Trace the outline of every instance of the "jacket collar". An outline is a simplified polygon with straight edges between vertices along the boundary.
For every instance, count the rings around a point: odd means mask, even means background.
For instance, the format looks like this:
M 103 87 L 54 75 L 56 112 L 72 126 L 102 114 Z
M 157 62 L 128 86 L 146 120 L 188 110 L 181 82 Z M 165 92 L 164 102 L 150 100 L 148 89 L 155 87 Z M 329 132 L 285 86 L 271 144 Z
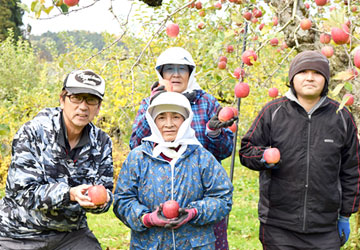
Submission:
M 327 98 L 326 96 L 322 96 L 318 102 L 308 113 L 308 115 L 312 115 L 318 108 L 322 106 L 322 105 L 325 101 Z M 303 107 L 297 98 L 290 89 L 286 92 L 285 96 L 289 99 L 289 100 L 294 102 L 298 104 L 299 106 Z

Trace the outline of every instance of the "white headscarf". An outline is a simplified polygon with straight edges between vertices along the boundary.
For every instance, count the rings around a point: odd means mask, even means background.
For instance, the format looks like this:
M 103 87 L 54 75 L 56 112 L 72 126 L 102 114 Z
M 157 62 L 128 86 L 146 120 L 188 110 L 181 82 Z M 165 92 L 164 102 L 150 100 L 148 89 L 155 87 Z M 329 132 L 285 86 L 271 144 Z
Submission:
M 159 81 L 164 79 L 163 78 L 160 73 L 161 67 L 162 66 L 166 64 L 175 64 L 188 65 L 192 67 L 193 68 L 189 77 L 187 89 L 182 93 L 189 92 L 191 92 L 196 89 L 201 89 L 195 78 L 196 70 L 196 66 L 194 61 L 190 53 L 186 50 L 180 47 L 172 47 L 167 49 L 159 56 L 157 60 L 155 69 L 159 79 Z
M 153 150 L 153 156 L 156 157 L 162 152 L 167 156 L 171 158 L 179 158 L 184 151 L 188 145 L 202 145 L 197 139 L 195 135 L 195 131 L 191 128 L 191 124 L 193 117 L 193 113 L 189 102 L 187 98 L 183 95 L 179 93 L 173 92 L 164 92 L 159 95 L 154 99 L 149 107 L 146 112 L 146 118 L 151 130 L 152 134 L 151 136 L 143 138 L 143 140 L 150 141 L 157 143 L 156 147 Z M 154 108 L 165 105 L 168 107 L 174 106 L 178 106 L 187 110 L 188 116 L 181 125 L 179 129 L 176 137 L 173 142 L 165 142 L 159 130 L 156 125 L 154 120 L 156 117 L 153 118 L 152 116 Z M 176 147 L 181 146 L 178 152 L 170 148 L 178 148 Z M 177 107 L 171 112 L 177 112 Z M 171 111 L 167 109 L 167 112 Z

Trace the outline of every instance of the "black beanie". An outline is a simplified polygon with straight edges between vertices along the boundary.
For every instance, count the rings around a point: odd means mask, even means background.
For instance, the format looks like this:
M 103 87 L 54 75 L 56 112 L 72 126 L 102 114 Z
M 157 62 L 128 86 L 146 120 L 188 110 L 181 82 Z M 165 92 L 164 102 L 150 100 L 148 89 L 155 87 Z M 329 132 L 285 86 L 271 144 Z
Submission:
M 321 96 L 327 95 L 328 89 L 328 85 L 330 77 L 330 71 L 329 62 L 327 58 L 318 51 L 305 51 L 296 55 L 292 61 L 291 60 L 288 76 L 289 81 L 291 89 L 293 90 L 294 94 L 296 94 L 293 88 L 293 79 L 296 74 L 302 71 L 307 70 L 314 70 L 318 72 L 323 75 L 325 79 L 325 83 L 324 88 L 321 94 Z

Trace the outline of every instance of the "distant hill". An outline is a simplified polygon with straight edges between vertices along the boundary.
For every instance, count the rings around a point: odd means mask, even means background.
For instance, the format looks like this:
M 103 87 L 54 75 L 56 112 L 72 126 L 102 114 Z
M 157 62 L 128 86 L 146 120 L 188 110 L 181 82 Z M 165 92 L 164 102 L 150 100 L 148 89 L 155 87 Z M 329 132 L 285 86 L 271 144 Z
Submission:
M 53 56 L 52 53 L 62 54 L 66 52 L 66 48 L 65 44 L 67 44 L 70 38 L 78 47 L 84 47 L 96 48 L 100 51 L 105 45 L 104 39 L 102 35 L 98 33 L 94 33 L 86 31 L 72 31 L 54 33 L 49 31 L 38 36 L 30 35 L 29 40 L 33 47 L 35 47 L 39 54 L 41 58 L 51 61 Z M 56 50 L 54 52 L 54 46 Z

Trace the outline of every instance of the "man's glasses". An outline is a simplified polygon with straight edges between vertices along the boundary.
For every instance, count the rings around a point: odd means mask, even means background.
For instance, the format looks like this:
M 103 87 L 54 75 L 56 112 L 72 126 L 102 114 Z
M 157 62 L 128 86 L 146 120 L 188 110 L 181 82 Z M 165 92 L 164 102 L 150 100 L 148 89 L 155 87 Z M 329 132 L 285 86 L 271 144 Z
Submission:
M 65 95 L 68 97 L 69 97 L 70 102 L 77 104 L 81 104 L 85 99 L 85 102 L 89 105 L 98 105 L 100 103 L 100 99 L 94 96 L 88 95 L 89 96 L 74 94 L 70 95 Z
M 189 73 L 189 69 L 188 65 L 174 64 L 165 64 L 163 67 L 163 73 L 171 74 L 175 74 L 176 73 L 181 75 L 184 74 Z

